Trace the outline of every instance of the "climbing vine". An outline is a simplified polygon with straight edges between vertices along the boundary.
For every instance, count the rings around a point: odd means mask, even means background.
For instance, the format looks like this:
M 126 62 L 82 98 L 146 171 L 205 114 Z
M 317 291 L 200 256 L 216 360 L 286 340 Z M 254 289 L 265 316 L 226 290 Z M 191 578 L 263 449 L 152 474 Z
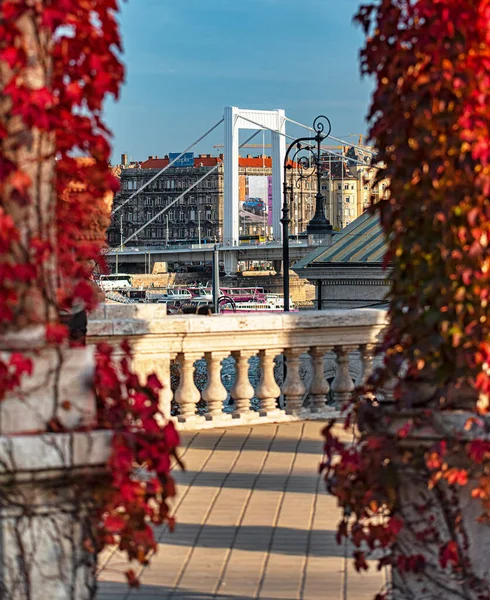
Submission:
M 380 218 L 387 245 L 385 265 L 393 284 L 389 294 L 389 324 L 380 349 L 384 359 L 383 367 L 378 368 L 345 409 L 347 426 L 354 425 L 355 443 L 342 443 L 330 423 L 325 430 L 327 460 L 323 466 L 330 488 L 346 511 L 338 530 L 339 539 L 349 535 L 355 545 L 355 565 L 358 570 L 368 569 L 368 557 L 394 568 L 393 584 L 380 592 L 377 599 L 422 597 L 489 598 L 490 589 L 475 552 L 475 528 L 464 512 L 468 497 L 482 499 L 481 521 L 490 519 L 490 449 L 487 418 L 490 398 L 490 328 L 488 323 L 490 284 L 490 74 L 490 14 L 487 0 L 381 0 L 362 5 L 355 19 L 366 33 L 366 43 L 361 53 L 362 73 L 374 77 L 375 89 L 369 114 L 371 139 L 382 167 L 378 178 L 389 178 L 389 198 L 371 207 Z
M 117 97 L 125 74 L 120 58 L 122 47 L 116 19 L 117 0 L 3 0 L 0 4 L 0 80 L 2 95 L 0 104 L 0 334 L 5 340 L 17 332 L 43 330 L 45 348 L 60 349 L 69 346 L 68 329 L 59 319 L 60 310 L 93 309 L 98 303 L 97 290 L 91 279 L 94 262 L 100 264 L 112 194 L 119 186 L 109 167 L 110 134 L 102 118 L 103 101 L 110 94 Z M 93 534 L 84 543 L 85 550 L 95 554 L 109 544 L 115 544 L 131 559 L 145 565 L 156 546 L 151 525 L 165 523 L 174 527 L 167 500 L 176 494 L 170 471 L 179 441 L 172 423 L 167 423 L 158 407 L 159 380 L 152 374 L 143 386 L 131 368 L 131 349 L 124 343 L 118 359 L 113 348 L 101 344 L 97 349 L 94 390 L 98 405 L 97 420 L 89 428 L 114 430 L 107 478 L 94 492 Z M 36 357 L 29 347 L 2 354 L 0 361 L 0 401 L 8 399 L 32 373 Z M 46 431 L 62 432 L 68 429 L 55 417 L 46 423 Z M 133 570 L 126 572 L 130 585 L 139 584 Z M 144 466 L 149 476 L 139 479 L 135 470 Z M 62 410 L 71 411 L 70 401 L 63 400 Z

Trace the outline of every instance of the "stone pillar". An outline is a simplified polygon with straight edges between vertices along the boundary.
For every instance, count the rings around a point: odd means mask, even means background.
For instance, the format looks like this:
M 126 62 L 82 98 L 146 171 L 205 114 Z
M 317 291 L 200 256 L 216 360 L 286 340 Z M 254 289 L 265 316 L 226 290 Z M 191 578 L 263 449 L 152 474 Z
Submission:
M 300 375 L 300 356 L 306 352 L 307 348 L 290 348 L 285 351 L 286 363 L 286 378 L 282 387 L 282 391 L 285 397 L 286 413 L 297 415 L 302 415 L 305 411 L 303 408 L 303 400 L 306 393 L 306 388 Z
M 402 600 L 416 598 L 431 600 L 477 600 L 488 597 L 490 586 L 490 573 L 487 550 L 490 546 L 490 529 L 485 522 L 480 522 L 478 518 L 489 513 L 481 499 L 472 497 L 472 490 L 478 483 L 477 476 L 473 480 L 471 473 L 484 473 L 485 463 L 471 461 L 462 449 L 463 445 L 475 439 L 475 435 L 489 443 L 490 417 L 478 416 L 479 421 L 484 425 L 468 430 L 467 423 L 476 413 L 462 410 L 433 413 L 432 422 L 425 415 L 425 407 L 421 408 L 417 419 L 424 424 L 419 427 L 412 426 L 406 438 L 397 437 L 396 432 L 414 418 L 414 408 L 410 408 L 410 418 L 403 416 L 403 411 L 394 412 L 392 407 L 381 404 L 377 418 L 371 421 L 369 433 L 376 435 L 391 434 L 397 449 L 398 460 L 393 462 L 396 469 L 395 482 L 396 501 L 392 515 L 399 518 L 403 526 L 397 534 L 396 552 L 401 552 L 406 556 L 422 556 L 425 564 L 423 569 L 400 569 L 395 557 L 395 565 L 392 570 L 393 598 Z M 449 468 L 470 469 L 469 480 L 465 485 L 454 484 L 450 487 L 443 477 L 429 485 L 430 474 L 422 461 L 402 459 L 406 455 L 413 456 L 414 448 L 421 457 L 439 442 L 450 437 L 462 444 L 456 453 L 449 451 L 443 457 Z M 449 566 L 441 565 L 441 550 L 449 543 L 454 544 Z M 419 398 L 418 384 L 410 395 Z M 420 394 L 423 398 L 427 390 L 421 384 Z M 452 558 L 458 564 L 454 570 L 450 567 Z
M 233 417 L 238 418 L 249 414 L 250 410 L 250 402 L 254 395 L 254 391 L 253 387 L 250 383 L 249 376 L 249 359 L 256 354 L 256 351 L 239 350 L 231 353 L 236 363 L 236 376 L 235 383 L 231 391 L 231 396 L 235 401 L 235 409 Z
M 17 299 L 11 326 L 0 337 L 1 361 L 7 364 L 14 353 L 32 360 L 32 375 L 24 374 L 19 384 L 0 402 L 0 597 L 4 600 L 92 600 L 95 594 L 95 550 L 90 523 L 93 484 L 103 480 L 110 453 L 111 432 L 103 431 L 69 433 L 72 428 L 95 425 L 95 399 L 92 389 L 94 362 L 92 349 L 48 348 L 46 344 L 46 324 L 57 321 L 57 274 L 56 253 L 52 252 L 44 258 L 37 276 L 25 282 L 14 282 Z M 10 260 L 23 264 L 32 239 L 54 246 L 57 198 L 53 186 L 55 170 L 54 136 L 25 125 L 12 110 L 11 100 L 6 95 L 0 99 L 0 122 L 7 128 L 2 150 L 4 158 L 13 160 L 30 179 L 29 202 L 18 202 L 10 183 L 2 187 L 1 206 L 13 220 L 20 234 L 8 256 L 0 256 L 0 264 Z M 26 12 L 15 24 L 21 33 L 28 65 L 22 74 L 22 82 L 29 89 L 50 88 L 52 42 L 40 24 L 36 10 Z M 3 60 L 0 65 L 0 87 L 4 87 L 12 73 Z M 45 433 L 65 428 L 68 433 Z
M 275 380 L 274 373 L 274 357 L 283 350 L 261 350 L 259 353 L 261 374 L 259 386 L 257 387 L 256 394 L 260 401 L 260 416 L 269 416 L 280 411 L 277 406 L 276 402 L 280 395 L 281 391 Z
M 52 136 L 36 129 L 26 127 L 20 117 L 10 115 L 12 101 L 4 95 L 0 101 L 0 118 L 7 130 L 7 134 L 2 143 L 2 151 L 5 158 L 13 161 L 28 175 L 32 183 L 29 187 L 30 202 L 18 202 L 14 196 L 16 192 L 9 183 L 2 187 L 1 204 L 6 213 L 11 216 L 20 234 L 20 239 L 12 247 L 12 254 L 9 258 L 17 262 L 24 262 L 24 253 L 28 252 L 29 241 L 34 238 L 47 242 L 53 242 L 55 238 L 55 215 L 56 199 L 53 190 L 53 183 L 55 163 L 53 157 L 54 145 Z M 55 317 L 56 295 L 56 260 L 54 252 L 44 258 L 39 277 L 26 282 L 17 282 L 15 290 L 18 296 L 17 305 L 22 309 L 15 311 L 15 329 L 40 323 L 44 323 Z M 50 43 L 45 32 L 40 32 L 34 14 L 27 13 L 15 23 L 22 34 L 26 52 L 28 67 L 24 69 L 23 84 L 30 89 L 38 89 L 50 85 L 51 60 L 49 54 Z M 0 64 L 0 86 L 2 90 L 11 75 L 11 71 L 3 60 Z
M 363 344 L 359 347 L 361 355 L 361 368 L 359 376 L 355 384 L 359 386 L 367 382 L 373 371 L 374 365 L 374 360 L 376 352 L 376 344 Z
M 203 357 L 203 353 L 195 352 L 186 352 L 177 354 L 177 360 L 180 366 L 180 382 L 175 394 L 175 400 L 180 407 L 179 422 L 186 422 L 197 418 L 196 411 L 196 406 L 201 397 L 200 393 L 194 382 L 195 361 Z
M 110 452 L 111 431 L 95 431 L 90 433 L 49 434 L 30 436 L 0 437 L 0 488 L 0 515 L 2 543 L 0 549 L 0 595 L 3 600 L 43 600 L 47 599 L 66 600 L 94 600 L 96 588 L 96 558 L 90 513 L 93 504 L 92 489 L 103 481 Z
M 208 379 L 207 384 L 202 393 L 202 398 L 206 401 L 208 409 L 206 416 L 206 420 L 212 420 L 225 416 L 223 412 L 223 403 L 226 399 L 228 395 L 227 391 L 222 382 L 221 378 L 222 362 L 229 354 L 225 352 L 206 352 L 205 355 L 207 365 Z
M 312 348 L 310 351 L 313 367 L 313 376 L 310 391 L 311 405 L 310 410 L 314 413 L 323 413 L 326 409 L 327 395 L 330 389 L 330 387 L 325 375 L 324 362 L 325 354 L 333 349 L 329 346 L 318 346 Z

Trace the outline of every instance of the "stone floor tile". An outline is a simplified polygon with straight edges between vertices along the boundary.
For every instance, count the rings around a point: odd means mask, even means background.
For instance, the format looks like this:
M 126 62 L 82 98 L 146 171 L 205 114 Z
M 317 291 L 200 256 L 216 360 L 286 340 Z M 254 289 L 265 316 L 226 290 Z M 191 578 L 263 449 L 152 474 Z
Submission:
M 276 425 L 239 426 L 225 430 L 209 430 L 183 434 L 181 453 L 187 468 L 186 472 L 175 471 L 179 494 L 175 503 L 177 530 L 171 535 L 164 526 L 155 531 L 160 547 L 150 566 L 141 569 L 142 587 L 128 590 L 123 573 L 127 565 L 119 553 L 105 553 L 108 564 L 102 573 L 98 600 L 245 600 L 259 598 L 263 600 L 305 600 L 339 598 L 343 581 L 344 549 L 335 543 L 335 531 L 341 516 L 334 499 L 327 494 L 317 469 L 322 456 L 321 422 L 295 422 Z M 375 571 L 360 575 L 355 572 L 349 558 L 347 570 L 348 600 L 370 600 L 383 583 L 383 577 Z

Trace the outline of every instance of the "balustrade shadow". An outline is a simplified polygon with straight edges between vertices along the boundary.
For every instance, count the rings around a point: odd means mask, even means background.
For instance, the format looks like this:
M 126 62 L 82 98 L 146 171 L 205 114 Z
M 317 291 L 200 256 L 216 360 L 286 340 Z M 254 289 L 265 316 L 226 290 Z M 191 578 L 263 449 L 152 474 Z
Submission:
M 197 436 L 193 439 L 184 437 L 184 435 L 189 435 L 189 432 L 185 432 L 182 437 L 183 441 L 183 447 L 187 447 L 186 440 L 188 439 L 189 447 L 195 449 L 212 450 L 216 445 L 216 437 L 208 436 L 201 434 Z M 321 423 L 319 423 L 318 432 L 319 432 L 318 441 L 314 440 L 302 440 L 301 445 L 301 453 L 315 455 L 311 457 L 315 462 L 315 457 L 320 460 L 323 449 L 323 443 L 320 435 Z M 274 452 L 283 453 L 291 453 L 291 443 L 296 439 L 283 437 L 274 441 Z M 253 451 L 255 444 L 258 450 L 262 450 L 264 440 L 269 440 L 268 436 L 263 436 L 256 433 L 253 439 L 247 444 L 247 451 Z M 268 424 L 260 423 L 253 426 L 259 433 L 261 428 Z M 220 452 L 219 445 L 215 451 Z
M 274 474 L 268 473 L 266 479 L 264 476 L 257 481 L 257 473 L 239 473 L 233 472 L 222 486 L 222 489 L 251 489 L 253 485 L 255 491 L 279 492 L 283 491 L 287 476 L 283 474 Z M 193 481 L 193 487 L 215 488 L 222 473 L 211 471 L 192 471 L 186 470 L 184 479 Z M 303 476 L 296 474 L 292 480 L 288 482 L 287 492 L 311 495 L 311 487 L 312 475 L 306 475 Z M 311 456 L 312 471 L 314 475 L 322 456 L 317 454 Z M 179 474 L 176 474 L 176 480 L 179 484 Z
M 231 591 L 227 591 L 223 594 L 205 593 L 188 589 L 178 590 L 167 586 L 151 585 L 142 584 L 141 588 L 129 590 L 127 584 L 116 582 L 105 581 L 99 584 L 99 590 L 97 594 L 96 600 L 251 600 L 251 596 L 237 595 Z M 273 597 L 265 596 L 261 596 L 259 600 L 291 600 L 291 596 L 280 596 L 274 595 Z
M 231 544 L 234 550 L 242 550 L 250 552 L 268 552 L 274 554 L 303 557 L 328 557 L 343 558 L 346 547 L 337 545 L 334 530 L 324 530 L 318 529 L 313 532 L 305 529 L 299 529 L 288 527 L 249 525 L 232 526 L 206 524 L 201 530 L 201 525 L 192 523 L 178 523 L 173 534 L 165 533 L 158 542 L 177 547 L 230 548 Z

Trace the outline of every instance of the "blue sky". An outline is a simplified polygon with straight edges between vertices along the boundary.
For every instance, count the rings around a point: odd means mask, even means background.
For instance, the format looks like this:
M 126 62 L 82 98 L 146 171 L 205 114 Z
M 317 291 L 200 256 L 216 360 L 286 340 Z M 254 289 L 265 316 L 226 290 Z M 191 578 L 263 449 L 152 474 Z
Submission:
M 118 103 L 108 102 L 105 115 L 114 133 L 114 160 L 125 151 L 135 160 L 182 150 L 220 118 L 225 105 L 262 109 L 284 108 L 290 118 L 308 124 L 321 112 L 332 120 L 332 134 L 340 137 L 366 132 L 365 115 L 368 109 L 371 83 L 360 78 L 358 53 L 363 41 L 362 31 L 351 22 L 361 0 L 194 0 L 130 0 L 122 3 L 121 27 L 125 49 L 126 83 Z M 223 130 L 220 128 L 197 147 L 196 151 L 216 153 L 213 145 L 223 143 Z M 299 136 L 302 131 L 290 126 L 288 133 Z M 262 142 L 260 136 L 253 142 Z

